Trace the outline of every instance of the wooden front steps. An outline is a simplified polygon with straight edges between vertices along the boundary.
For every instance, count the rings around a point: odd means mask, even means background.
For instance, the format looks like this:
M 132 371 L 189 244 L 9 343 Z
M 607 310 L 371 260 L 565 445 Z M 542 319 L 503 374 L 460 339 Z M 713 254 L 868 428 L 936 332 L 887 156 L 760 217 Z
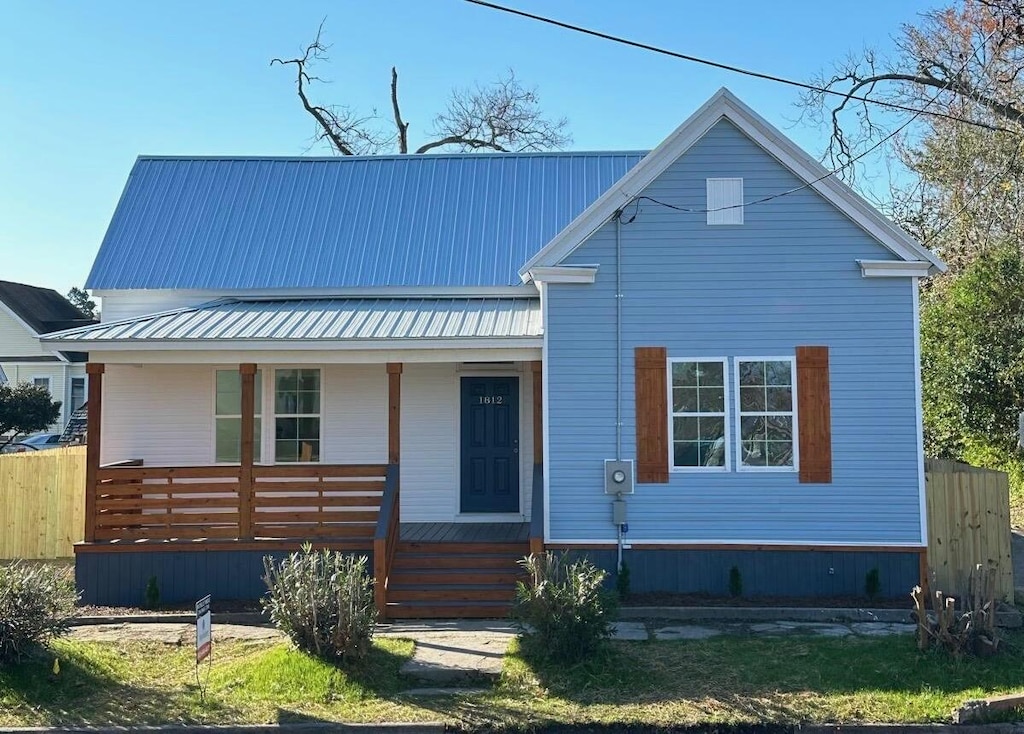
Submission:
M 392 619 L 465 618 L 503 618 L 508 616 L 515 593 L 515 581 L 522 577 L 518 561 L 530 552 L 527 542 L 472 543 L 446 542 L 439 543 L 399 541 L 388 581 L 386 617 Z

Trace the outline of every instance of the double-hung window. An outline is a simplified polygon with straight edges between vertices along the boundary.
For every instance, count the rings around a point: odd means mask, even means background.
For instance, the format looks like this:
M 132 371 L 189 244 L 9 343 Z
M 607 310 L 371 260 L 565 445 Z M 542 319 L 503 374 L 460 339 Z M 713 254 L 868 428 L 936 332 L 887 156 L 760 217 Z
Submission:
M 793 358 L 773 358 L 767 359 L 737 358 L 736 362 L 738 442 L 737 446 L 738 466 L 741 470 L 793 470 L 796 466 L 796 418 L 794 408 L 794 381 L 795 367 Z
M 710 470 L 727 471 L 729 466 L 727 419 L 726 408 L 727 404 L 726 359 L 671 360 L 671 456 L 673 470 Z
M 319 369 L 277 369 L 275 373 L 274 396 L 275 440 L 274 453 L 276 462 L 316 462 L 320 461 L 321 397 L 321 377 Z
M 236 463 L 240 462 L 241 438 L 241 374 L 236 370 L 217 370 L 215 378 L 216 385 L 215 406 L 215 462 L 220 463 Z M 256 371 L 255 378 L 254 461 L 261 461 L 261 414 L 262 410 L 261 371 Z

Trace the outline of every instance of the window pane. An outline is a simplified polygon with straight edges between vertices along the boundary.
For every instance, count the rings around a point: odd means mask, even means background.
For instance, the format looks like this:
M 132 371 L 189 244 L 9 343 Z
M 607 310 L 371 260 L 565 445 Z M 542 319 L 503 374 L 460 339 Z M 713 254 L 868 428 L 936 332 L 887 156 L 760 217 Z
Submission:
M 787 412 L 792 411 L 792 389 L 789 387 L 766 387 L 767 405 L 767 410 L 773 412 Z
M 300 418 L 298 421 L 298 439 L 310 439 L 319 440 L 320 418 Z
M 725 466 L 725 447 L 724 438 L 723 440 L 712 442 L 705 442 L 703 441 L 699 443 L 699 459 L 702 466 Z
M 765 363 L 766 384 L 773 385 L 787 386 L 792 384 L 791 373 L 791 364 L 787 361 L 775 361 Z
M 674 420 L 674 440 L 696 440 L 698 437 L 698 418 L 694 417 L 676 417 Z
M 742 461 L 745 466 L 764 466 L 766 463 L 766 443 L 763 441 L 744 441 L 742 444 Z
M 275 392 L 293 392 L 298 389 L 297 385 L 298 379 L 297 370 L 285 369 L 283 370 L 276 370 L 275 375 Z
M 793 454 L 791 442 L 768 441 L 766 445 L 767 449 L 766 454 L 766 464 L 769 466 L 793 466 Z
M 701 387 L 698 392 L 698 408 L 699 412 L 724 412 L 725 401 L 724 394 L 724 388 L 717 388 Z
M 298 380 L 297 389 L 305 391 L 319 391 L 320 385 L 320 374 L 318 369 L 304 369 L 298 371 Z
M 698 438 L 703 441 L 711 441 L 724 440 L 724 418 L 698 418 Z
M 740 408 L 741 412 L 759 412 L 765 410 L 765 390 L 761 387 L 740 387 Z
M 739 364 L 739 385 L 756 386 L 764 385 L 764 362 L 748 362 L 741 361 Z
M 724 365 L 720 362 L 703 362 L 699 364 L 698 378 L 700 386 L 705 387 L 709 386 L 716 387 L 724 386 Z
M 215 459 L 218 462 L 240 462 L 240 456 L 241 418 L 216 418 Z
M 758 416 L 746 416 L 741 418 L 741 440 L 745 441 L 766 440 L 765 418 Z
M 697 363 L 691 362 L 677 362 L 672 364 L 673 385 L 679 387 L 696 387 L 697 383 Z
M 277 418 L 275 424 L 275 435 L 277 440 L 288 439 L 294 440 L 298 438 L 298 418 Z
M 699 445 L 696 441 L 677 441 L 674 445 L 674 465 L 678 467 L 689 467 L 700 466 Z
M 294 440 L 277 440 L 275 443 L 275 461 L 280 462 L 296 462 L 298 459 L 298 442 Z
M 676 412 L 697 412 L 697 388 L 676 388 L 672 391 L 674 396 L 673 403 L 673 410 Z
M 319 396 L 319 392 L 312 392 L 304 391 L 297 394 L 297 413 L 306 414 L 316 414 L 320 412 Z
M 770 441 L 792 441 L 792 417 L 788 416 L 774 416 L 766 419 L 766 438 Z

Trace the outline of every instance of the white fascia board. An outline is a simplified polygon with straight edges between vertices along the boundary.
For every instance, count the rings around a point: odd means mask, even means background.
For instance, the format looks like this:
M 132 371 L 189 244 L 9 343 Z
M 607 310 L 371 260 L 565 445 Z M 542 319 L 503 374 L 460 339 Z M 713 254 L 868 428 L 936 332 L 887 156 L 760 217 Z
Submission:
M 857 260 L 857 264 L 861 267 L 862 276 L 867 278 L 890 277 L 927 277 L 933 269 L 932 263 L 920 261 L 891 261 Z
M 483 350 L 494 349 L 522 348 L 541 349 L 543 345 L 543 336 L 530 337 L 439 339 L 419 339 L 287 340 L 200 339 L 179 340 L 175 339 L 154 339 L 96 340 L 60 343 L 81 345 L 80 349 L 64 348 L 73 351 L 106 351 L 135 352 L 159 350 L 194 351 L 303 351 L 327 350 L 344 351 L 479 349 Z
M 534 282 L 555 283 L 574 283 L 591 284 L 595 282 L 598 265 L 570 266 L 534 267 L 529 272 L 529 276 Z
M 794 143 L 726 89 L 722 88 L 660 144 L 568 225 L 519 270 L 524 283 L 530 280 L 530 271 L 540 266 L 555 266 L 569 255 L 619 210 L 637 196 L 721 119 L 727 119 L 751 139 L 825 198 L 881 244 L 903 260 L 929 262 L 937 273 L 948 269 L 941 259 L 891 222 Z

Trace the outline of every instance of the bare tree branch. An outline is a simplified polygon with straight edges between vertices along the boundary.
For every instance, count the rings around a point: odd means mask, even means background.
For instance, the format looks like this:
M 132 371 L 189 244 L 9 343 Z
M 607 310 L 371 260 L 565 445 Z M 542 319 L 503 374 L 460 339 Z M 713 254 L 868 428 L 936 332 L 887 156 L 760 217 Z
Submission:
M 398 139 L 399 153 L 404 154 L 408 153 L 408 131 L 409 123 L 403 122 L 399 106 L 397 85 L 398 83 L 398 75 L 396 67 L 393 66 L 391 70 L 391 99 Z

